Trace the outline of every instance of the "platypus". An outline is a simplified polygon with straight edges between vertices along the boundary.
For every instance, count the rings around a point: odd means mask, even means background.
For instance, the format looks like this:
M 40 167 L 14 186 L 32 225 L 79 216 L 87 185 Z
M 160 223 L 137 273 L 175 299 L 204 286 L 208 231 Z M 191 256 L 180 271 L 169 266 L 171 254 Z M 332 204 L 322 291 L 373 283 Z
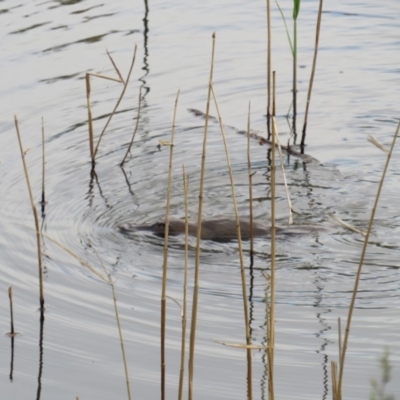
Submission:
M 236 218 L 231 218 L 221 217 L 219 218 L 204 219 L 202 222 L 201 239 L 221 242 L 225 242 L 237 239 Z M 121 233 L 128 235 L 138 231 L 148 231 L 163 238 L 165 234 L 165 221 L 159 221 L 149 225 L 136 225 L 126 224 L 119 227 Z M 290 226 L 276 226 L 276 230 L 277 234 L 294 235 L 306 235 L 323 230 L 323 228 L 312 225 L 292 225 Z M 185 221 L 182 219 L 173 219 L 169 219 L 169 235 L 174 236 L 185 233 Z M 269 236 L 271 228 L 266 224 L 259 222 L 253 221 L 253 237 L 258 237 Z M 241 236 L 242 240 L 250 240 L 250 223 L 248 218 L 240 218 L 240 222 Z M 197 223 L 189 221 L 188 232 L 190 236 L 197 237 Z

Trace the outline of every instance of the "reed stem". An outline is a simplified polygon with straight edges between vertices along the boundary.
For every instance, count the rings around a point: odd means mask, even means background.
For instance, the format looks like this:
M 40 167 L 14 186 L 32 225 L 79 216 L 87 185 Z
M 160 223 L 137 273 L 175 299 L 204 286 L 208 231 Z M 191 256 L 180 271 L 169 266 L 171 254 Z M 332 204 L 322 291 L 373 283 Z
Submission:
M 180 91 L 178 90 L 175 102 L 174 109 L 172 127 L 171 133 L 169 165 L 168 178 L 167 193 L 166 208 L 165 223 L 164 246 L 163 271 L 162 280 L 161 307 L 161 399 L 164 400 L 166 395 L 165 391 L 166 381 L 165 379 L 166 375 L 166 353 L 165 349 L 166 325 L 166 292 L 167 282 L 168 260 L 168 250 L 169 228 L 170 199 L 171 195 L 172 177 L 173 152 L 174 148 L 175 125 L 177 108 Z
M 14 323 L 13 306 L 13 296 L 12 289 L 11 285 L 8 289 L 9 300 L 10 304 L 10 321 L 11 327 L 10 336 L 14 336 L 15 332 L 14 327 Z
M 365 257 L 372 226 L 376 211 L 386 174 L 394 147 L 400 128 L 400 119 L 396 129 L 389 152 L 387 155 L 386 161 L 380 182 L 379 183 L 377 194 L 375 200 L 371 213 L 367 231 L 364 241 L 356 277 L 351 301 L 349 309 L 346 327 L 343 342 L 342 353 L 339 357 L 340 361 L 340 366 L 338 388 L 338 399 L 342 400 L 342 387 L 344 366 L 351 324 L 360 278 Z
M 188 247 L 189 225 L 188 195 L 189 189 L 189 178 L 186 174 L 185 167 L 183 164 L 183 174 L 184 194 L 185 216 L 185 248 L 184 271 L 183 296 L 182 319 L 182 327 L 181 350 L 181 363 L 180 368 L 179 387 L 178 400 L 182 400 L 183 398 L 184 369 L 185 357 L 186 332 L 187 314 L 187 289 L 188 267 Z
M 39 286 L 39 295 L 41 314 L 43 317 L 44 305 L 43 275 L 42 258 L 41 244 L 41 240 L 39 222 L 38 214 L 34 199 L 29 177 L 29 175 L 25 157 L 25 154 L 22 143 L 17 116 L 15 114 L 14 116 L 15 125 L 19 144 L 19 145 L 24 172 L 29 194 L 35 225 L 37 244 L 38 264 Z
M 124 157 L 120 164 L 121 168 L 125 162 L 127 157 L 130 152 L 139 124 L 140 113 L 141 111 L 142 91 L 142 86 L 139 91 L 138 110 L 136 122 L 133 134 L 131 140 Z
M 302 151 L 304 152 L 305 139 L 306 135 L 306 131 L 308 120 L 308 115 L 311 98 L 311 96 L 316 67 L 317 57 L 318 52 L 319 40 L 321 21 L 323 4 L 323 0 L 320 0 L 319 5 L 318 16 L 317 20 L 316 33 L 315 45 L 313 62 L 311 74 L 308 91 L 307 97 L 307 101 L 303 126 L 301 144 Z
M 212 39 L 212 51 L 210 73 L 208 88 L 207 104 L 206 108 L 205 123 L 202 152 L 201 171 L 200 180 L 199 197 L 198 218 L 196 248 L 195 270 L 194 279 L 193 299 L 190 338 L 189 365 L 189 392 L 188 396 L 189 400 L 193 400 L 193 388 L 194 366 L 195 338 L 196 339 L 197 316 L 199 283 L 200 261 L 201 226 L 203 203 L 204 175 L 205 171 L 206 149 L 207 137 L 208 131 L 209 115 L 211 95 L 211 91 L 213 76 L 215 45 L 216 36 L 213 32 Z
M 236 221 L 237 235 L 239 255 L 242 287 L 242 294 L 244 311 L 245 327 L 246 345 L 251 346 L 250 322 L 249 315 L 249 309 L 247 295 L 246 275 L 245 271 L 241 236 L 240 223 L 236 197 L 234 180 L 233 176 L 232 167 L 230 161 L 228 146 L 226 136 L 218 103 L 212 83 L 211 84 L 211 89 L 217 111 L 221 132 L 223 139 L 230 180 L 231 189 Z M 246 350 L 247 358 L 247 389 L 248 399 L 252 400 L 253 396 L 252 385 L 252 357 L 251 348 L 249 346 Z
M 267 126 L 268 140 L 270 139 L 271 133 L 271 73 L 272 53 L 271 44 L 272 36 L 271 23 L 271 19 L 270 0 L 266 0 L 267 12 Z
M 42 187 L 41 206 L 42 216 L 44 216 L 46 200 L 45 202 L 45 139 L 44 120 L 42 116 Z
M 250 135 L 250 123 L 251 107 L 251 103 L 249 102 L 248 112 L 247 135 L 247 158 L 248 166 L 249 188 L 249 208 L 250 216 L 249 214 L 250 224 L 250 253 L 251 265 L 253 265 L 254 242 L 253 227 L 253 201 L 252 180 L 253 174 L 251 170 L 251 158 Z

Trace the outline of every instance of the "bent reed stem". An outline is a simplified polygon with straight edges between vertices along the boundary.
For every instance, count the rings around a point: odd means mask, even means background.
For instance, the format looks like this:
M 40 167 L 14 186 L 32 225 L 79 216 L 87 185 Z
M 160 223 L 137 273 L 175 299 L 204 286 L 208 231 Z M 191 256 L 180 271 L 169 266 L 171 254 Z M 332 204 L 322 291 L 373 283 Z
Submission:
M 356 277 L 351 301 L 349 309 L 345 332 L 342 349 L 342 353 L 339 357 L 340 361 L 340 366 L 338 386 L 338 400 L 342 400 L 342 392 L 343 374 L 346 354 L 352 318 L 361 274 L 369 239 L 370 234 L 375 215 L 381 192 L 391 157 L 400 129 L 400 118 L 394 135 L 390 149 L 387 155 L 386 161 L 380 182 L 379 184 L 377 193 L 371 213 L 367 231 L 364 241 Z

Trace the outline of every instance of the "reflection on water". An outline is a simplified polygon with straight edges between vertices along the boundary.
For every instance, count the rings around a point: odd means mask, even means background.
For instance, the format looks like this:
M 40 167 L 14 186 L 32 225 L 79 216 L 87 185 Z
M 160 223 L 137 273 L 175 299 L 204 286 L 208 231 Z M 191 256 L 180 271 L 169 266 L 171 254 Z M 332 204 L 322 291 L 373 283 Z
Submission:
M 0 93 L 0 198 L 2 291 L 13 285 L 16 323 L 19 336 L 10 340 L 4 335 L 0 368 L 3 378 L 1 389 L 4 398 L 23 398 L 36 393 L 36 398 L 123 398 L 126 394 L 124 373 L 110 290 L 106 284 L 45 238 L 44 244 L 46 320 L 40 325 L 35 242 L 32 220 L 11 115 L 18 113 L 36 200 L 41 190 L 41 159 L 40 116 L 46 120 L 46 204 L 42 230 L 99 269 L 95 247 L 115 280 L 134 397 L 147 398 L 159 395 L 159 321 L 163 243 L 157 236 L 141 234 L 127 239 L 115 228 L 124 223 L 150 223 L 164 216 L 169 150 L 156 148 L 160 140 L 169 141 L 175 95 L 181 89 L 177 123 L 171 210 L 174 217 L 183 218 L 182 163 L 190 176 L 189 208 L 192 219 L 196 217 L 203 120 L 188 110 L 205 110 L 211 32 L 217 31 L 215 81 L 229 141 L 240 215 L 248 215 L 247 159 L 244 135 L 248 100 L 252 101 L 252 129 L 261 136 L 265 130 L 265 5 L 260 3 L 220 5 L 213 2 L 168 4 L 146 1 L 127 6 L 122 0 L 101 4 L 90 1 L 10 2 L 2 5 L 0 30 L 4 44 L 0 69 L 4 80 Z M 307 154 L 319 161 L 307 162 L 292 154 L 284 159 L 295 212 L 295 224 L 318 224 L 327 230 L 316 235 L 280 238 L 277 245 L 276 342 L 276 393 L 281 397 L 324 399 L 331 397 L 330 362 L 337 359 L 338 317 L 345 321 L 363 238 L 331 223 L 326 215 L 334 213 L 348 222 L 365 229 L 383 165 L 383 155 L 366 142 L 366 133 L 372 133 L 387 146 L 397 122 L 398 81 L 396 22 L 397 3 L 393 0 L 383 8 L 373 2 L 328 4 L 323 16 L 321 45 L 308 128 Z M 345 397 L 367 398 L 370 378 L 378 375 L 376 357 L 388 343 L 395 374 L 400 364 L 398 340 L 399 277 L 398 157 L 393 157 L 365 262 L 354 319 L 345 374 Z M 211 399 L 236 399 L 245 397 L 245 356 L 242 351 L 220 346 L 209 339 L 242 343 L 244 330 L 237 244 L 202 241 L 195 395 Z M 87 71 L 115 74 L 105 53 L 108 48 L 125 77 L 134 42 L 138 45 L 138 57 L 130 87 L 102 142 L 95 171 L 90 171 L 84 77 Z M 204 202 L 204 216 L 234 216 L 218 121 L 210 122 Z M 252 341 L 266 343 L 265 276 L 270 262 L 268 240 L 257 239 L 252 263 L 245 243 Z M 284 116 L 291 99 L 290 54 L 278 10 L 273 11 L 273 54 L 278 80 L 278 123 L 284 145 L 289 138 Z M 268 219 L 269 207 L 270 151 L 255 140 L 251 142 L 255 215 L 258 220 Z M 312 56 L 316 11 L 313 2 L 303 2 L 300 16 L 299 61 L 306 68 L 299 70 L 299 104 L 303 104 Z M 167 397 L 176 396 L 179 359 L 181 317 L 174 302 L 167 303 Z M 92 95 L 95 132 L 99 133 L 119 95 L 119 88 L 108 82 L 93 82 Z M 171 239 L 167 295 L 181 302 L 183 275 L 183 240 L 179 237 Z M 254 398 L 267 399 L 266 353 L 254 351 Z M 142 109 L 137 136 L 127 165 L 119 167 L 136 124 L 138 88 L 142 88 Z M 282 175 L 278 175 L 278 216 L 285 224 L 287 212 Z M 0 306 L 0 320 L 7 331 L 10 310 Z M 189 253 L 191 283 L 195 254 L 193 241 Z M 398 379 L 392 383 L 391 392 L 400 391 Z

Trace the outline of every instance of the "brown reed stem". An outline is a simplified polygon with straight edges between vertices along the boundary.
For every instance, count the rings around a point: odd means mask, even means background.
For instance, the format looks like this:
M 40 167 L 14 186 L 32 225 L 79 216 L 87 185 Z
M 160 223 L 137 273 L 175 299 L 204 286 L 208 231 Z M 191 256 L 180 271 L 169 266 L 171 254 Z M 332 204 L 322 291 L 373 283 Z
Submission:
M 162 282 L 161 305 L 161 399 L 164 400 L 166 395 L 165 390 L 166 381 L 165 380 L 166 375 L 165 370 L 166 363 L 165 348 L 166 322 L 166 293 L 167 281 L 168 259 L 168 249 L 169 227 L 169 221 L 170 203 L 172 180 L 172 169 L 174 145 L 175 125 L 178 102 L 180 91 L 178 90 L 175 102 L 173 117 L 171 137 L 170 148 L 170 152 L 167 193 L 166 208 L 165 224 L 164 247 L 163 269 Z
M 107 270 L 99 254 L 96 249 L 92 245 L 92 247 L 98 258 L 100 263 L 101 264 L 106 275 L 108 280 L 108 284 L 109 284 L 112 290 L 112 294 L 115 314 L 118 329 L 119 337 L 124 366 L 125 377 L 127 389 L 128 400 L 132 400 L 131 392 L 128 365 L 126 354 L 123 337 L 122 328 L 119 316 L 115 287 L 114 283 L 112 280 L 111 275 Z
M 271 58 L 272 60 L 271 43 L 272 34 L 271 27 L 271 17 L 270 4 L 270 0 L 266 0 L 267 8 L 267 126 L 268 140 L 270 139 L 271 133 Z
M 188 267 L 188 247 L 189 225 L 188 195 L 189 187 L 189 178 L 186 174 L 185 167 L 183 164 L 183 174 L 184 194 L 185 216 L 185 248 L 184 271 L 183 296 L 182 318 L 181 353 L 181 360 L 179 382 L 179 387 L 178 400 L 182 400 L 183 398 L 184 368 L 185 360 L 186 328 L 187 318 L 187 289 Z
M 134 52 L 132 60 L 128 74 L 119 98 L 105 125 L 101 133 L 100 134 L 96 147 L 93 154 L 92 160 L 92 164 L 94 165 L 97 152 L 102 138 L 111 120 L 118 108 L 120 103 L 121 102 L 127 88 L 133 68 L 135 62 L 137 47 L 137 45 L 135 45 Z
M 354 309 L 358 288 L 367 247 L 372 226 L 376 211 L 386 174 L 394 147 L 400 128 L 400 119 L 396 129 L 389 152 L 387 155 L 386 161 L 380 182 L 379 183 L 378 189 L 374 204 L 372 209 L 367 231 L 364 241 L 360 259 L 354 286 L 351 302 L 349 309 L 343 344 L 342 353 L 340 357 L 340 366 L 338 388 L 338 399 L 342 400 L 342 385 L 345 360 L 352 317 Z
M 218 103 L 213 86 L 211 81 L 211 88 L 214 101 L 216 107 L 225 150 L 227 164 L 229 172 L 230 182 L 232 192 L 232 196 L 235 214 L 237 233 L 239 255 L 242 287 L 242 294 L 244 311 L 245 327 L 246 345 L 250 347 L 251 343 L 249 309 L 247 298 L 247 292 L 246 277 L 243 254 L 239 216 L 236 198 L 234 181 L 232 167 L 230 161 L 228 146 L 223 123 Z M 248 399 L 252 400 L 253 396 L 252 389 L 252 356 L 251 349 L 247 347 L 246 355 L 247 353 L 247 389 Z
M 91 92 L 90 73 L 86 73 L 85 77 L 86 83 L 86 95 L 87 101 L 88 117 L 89 137 L 90 155 L 92 162 L 92 166 L 94 166 L 94 138 L 93 123 L 91 105 L 91 98 L 90 96 Z
M 251 107 L 251 103 L 249 102 L 248 112 L 247 135 L 247 158 L 248 166 L 249 188 L 249 208 L 250 216 L 249 214 L 250 222 L 250 251 L 251 265 L 253 262 L 254 245 L 253 228 L 253 203 L 252 180 L 253 174 L 251 171 L 251 163 L 250 130 L 250 121 Z
M 317 58 L 319 41 L 320 30 L 323 4 L 323 0 L 320 0 L 319 5 L 318 16 L 317 21 L 316 34 L 314 54 L 312 69 L 311 74 L 308 91 L 307 97 L 307 101 L 304 120 L 303 128 L 302 133 L 301 146 L 304 150 L 305 141 L 308 118 L 309 107 L 311 99 L 311 96 L 316 67 Z
M 41 204 L 42 214 L 44 214 L 46 201 L 45 200 L 45 137 L 44 124 L 44 120 L 42 116 L 42 193 Z
M 130 152 L 139 124 L 141 108 L 142 94 L 142 89 L 141 87 L 139 91 L 138 110 L 137 117 L 135 126 L 133 134 L 131 140 L 124 157 L 120 164 L 121 168 L 125 162 L 127 157 Z
M 44 308 L 43 280 L 42 255 L 41 246 L 41 239 L 40 234 L 39 221 L 37 209 L 35 204 L 32 190 L 29 177 L 28 169 L 26 164 L 25 153 L 23 148 L 21 136 L 20 134 L 18 120 L 16 115 L 14 115 L 15 124 L 19 145 L 24 172 L 28 189 L 32 210 L 34 218 L 36 233 L 37 244 L 38 264 L 39 286 L 39 290 L 40 308 L 43 315 Z
M 275 71 L 273 71 L 273 104 L 272 127 L 271 167 L 271 256 L 271 286 L 270 310 L 269 317 L 270 315 L 269 332 L 268 354 L 269 376 L 269 399 L 274 400 L 274 353 L 275 331 L 275 265 L 276 249 L 275 245 L 276 241 L 276 233 L 275 220 L 276 216 L 275 201 L 275 188 L 276 184 L 275 169 L 276 130 L 275 129 L 276 125 L 275 118 L 275 88 L 276 86 Z
M 125 84 L 125 81 L 120 71 L 111 55 L 108 50 L 107 48 L 106 50 L 107 54 L 118 76 L 120 81 L 124 84 Z
M 12 289 L 11 285 L 8 289 L 9 300 L 10 304 L 10 321 L 11 327 L 10 336 L 14 336 L 15 332 L 14 327 L 14 323 L 13 306 L 13 298 Z
M 208 131 L 209 115 L 211 95 L 211 91 L 213 76 L 215 45 L 216 36 L 214 31 L 212 38 L 212 51 L 210 73 L 208 88 L 207 102 L 205 118 L 205 126 L 204 131 L 202 152 L 201 171 L 200 179 L 199 198 L 197 229 L 196 254 L 195 264 L 194 285 L 193 293 L 192 312 L 190 338 L 189 365 L 189 394 L 188 396 L 189 400 L 193 400 L 193 387 L 194 365 L 195 340 L 196 336 L 197 316 L 199 284 L 200 260 L 201 227 L 203 201 L 204 177 L 205 170 L 206 150 L 207 135 Z

